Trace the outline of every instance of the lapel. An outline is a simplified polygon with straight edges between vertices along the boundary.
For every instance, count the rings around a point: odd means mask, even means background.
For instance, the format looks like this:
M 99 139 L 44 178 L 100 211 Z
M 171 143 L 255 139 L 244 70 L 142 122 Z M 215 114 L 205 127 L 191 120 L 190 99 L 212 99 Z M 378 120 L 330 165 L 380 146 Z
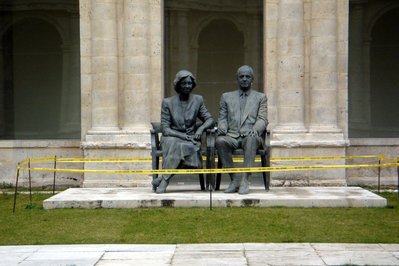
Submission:
M 172 115 L 179 126 L 179 127 L 184 128 L 185 122 L 185 114 L 182 106 L 180 102 L 179 95 L 176 95 L 173 99 L 171 108 L 173 108 L 173 112 Z
M 237 111 L 231 113 L 234 114 L 234 120 L 239 122 L 236 124 L 240 124 L 241 126 L 241 122 L 240 103 L 240 91 L 238 90 L 236 90 L 234 94 L 232 107 Z
M 187 104 L 186 111 L 182 110 L 180 111 L 183 112 L 184 112 L 184 118 L 184 122 L 188 120 L 191 120 L 191 111 L 190 111 L 192 108 L 194 103 L 192 94 L 190 94 L 189 97 Z

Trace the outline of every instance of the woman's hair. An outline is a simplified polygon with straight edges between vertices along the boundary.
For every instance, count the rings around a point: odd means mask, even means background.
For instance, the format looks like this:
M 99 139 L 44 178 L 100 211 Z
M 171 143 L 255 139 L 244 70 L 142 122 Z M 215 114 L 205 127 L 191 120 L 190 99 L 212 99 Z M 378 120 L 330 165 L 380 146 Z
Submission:
M 189 71 L 185 70 L 181 70 L 178 72 L 177 73 L 173 83 L 174 84 L 174 88 L 177 93 L 180 93 L 180 84 L 181 80 L 187 77 L 190 77 L 193 83 L 193 90 L 196 86 L 196 81 L 195 76 Z

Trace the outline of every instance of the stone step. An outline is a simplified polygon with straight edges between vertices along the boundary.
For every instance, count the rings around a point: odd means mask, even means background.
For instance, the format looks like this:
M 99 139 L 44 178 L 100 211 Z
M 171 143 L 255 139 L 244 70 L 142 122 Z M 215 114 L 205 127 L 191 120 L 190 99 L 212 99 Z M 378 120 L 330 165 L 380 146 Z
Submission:
M 288 207 L 385 207 L 387 203 L 386 199 L 360 187 L 271 187 L 270 191 L 266 191 L 260 187 L 251 187 L 250 193 L 245 195 L 240 195 L 236 193 L 228 194 L 221 191 L 212 192 L 208 191 L 199 191 L 197 187 L 183 186 L 169 186 L 167 192 L 163 194 L 157 194 L 151 191 L 151 188 L 70 188 L 44 201 L 43 205 L 45 209 L 64 208 L 132 208 L 155 207 L 238 207 L 246 206 L 267 207 L 281 206 Z

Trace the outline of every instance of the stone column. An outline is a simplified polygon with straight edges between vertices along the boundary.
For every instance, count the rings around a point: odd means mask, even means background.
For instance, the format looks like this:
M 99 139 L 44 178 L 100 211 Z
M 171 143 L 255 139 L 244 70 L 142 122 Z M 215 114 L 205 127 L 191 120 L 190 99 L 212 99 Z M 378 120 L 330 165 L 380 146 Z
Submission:
M 151 100 L 151 121 L 159 121 L 160 117 L 162 99 L 164 98 L 164 77 L 165 73 L 164 58 L 164 42 L 165 42 L 163 30 L 165 25 L 164 24 L 164 1 L 163 0 L 159 1 L 150 1 L 150 11 L 149 15 L 151 27 L 149 32 L 150 50 L 151 80 L 150 84 Z
M 337 100 L 338 94 L 337 65 L 337 0 L 313 0 L 311 8 L 310 59 L 310 124 L 309 131 L 315 133 L 336 133 L 341 132 L 338 126 Z
M 268 99 L 268 112 L 269 128 L 273 129 L 277 123 L 277 77 L 277 50 L 278 16 L 278 0 L 264 0 L 263 3 L 264 8 L 263 19 L 263 55 L 264 69 L 263 74 L 264 86 L 264 90 L 267 95 Z
M 149 53 L 150 49 L 149 32 L 149 5 L 148 1 L 134 0 L 124 0 L 124 78 L 124 109 L 123 130 L 127 133 L 144 133 L 149 134 L 151 108 L 150 89 L 150 58 Z
M 92 89 L 91 93 L 92 101 L 92 126 L 88 133 L 91 134 L 98 134 L 115 132 L 119 130 L 118 115 L 118 56 L 117 33 L 116 10 L 116 2 L 107 0 L 91 0 L 92 13 L 91 24 L 92 37 L 91 42 L 92 58 L 91 68 L 92 66 Z
M 275 133 L 301 133 L 306 132 L 304 124 L 304 42 L 304 5 L 303 0 L 280 0 L 279 5 L 279 16 L 277 42 L 278 56 L 277 80 L 278 92 L 278 123 L 275 129 Z

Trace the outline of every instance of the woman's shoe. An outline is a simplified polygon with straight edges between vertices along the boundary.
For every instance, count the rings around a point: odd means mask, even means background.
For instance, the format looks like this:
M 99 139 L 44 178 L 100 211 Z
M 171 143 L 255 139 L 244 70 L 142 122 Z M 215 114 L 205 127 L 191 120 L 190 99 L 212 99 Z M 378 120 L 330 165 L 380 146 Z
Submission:
M 163 176 L 160 176 L 152 180 L 151 184 L 155 187 L 158 187 L 160 184 L 163 178 L 161 177 Z
M 157 188 L 156 193 L 165 193 L 166 191 L 166 189 L 168 185 L 168 181 L 162 178 L 162 181 L 161 182 Z

